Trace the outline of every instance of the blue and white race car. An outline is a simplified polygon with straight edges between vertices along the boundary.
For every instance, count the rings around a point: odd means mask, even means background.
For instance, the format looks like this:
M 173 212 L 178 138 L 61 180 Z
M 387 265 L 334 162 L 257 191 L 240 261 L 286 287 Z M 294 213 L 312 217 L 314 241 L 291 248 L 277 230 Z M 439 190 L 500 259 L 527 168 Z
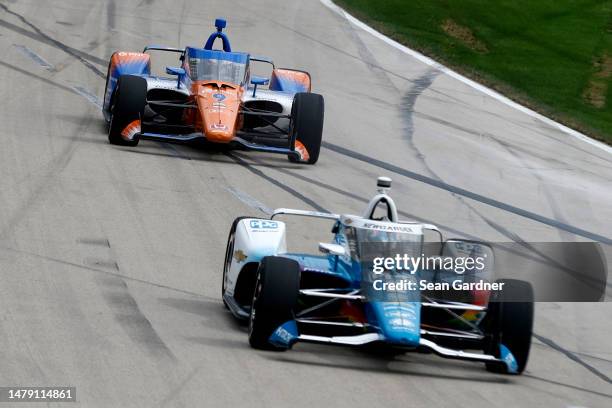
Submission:
M 228 239 L 223 274 L 222 292 L 223 302 L 236 318 L 249 321 L 249 342 L 253 348 L 282 351 L 289 349 L 297 342 L 311 342 L 353 346 L 376 345 L 396 351 L 432 352 L 446 358 L 484 362 L 488 370 L 501 373 L 520 374 L 525 369 L 530 349 L 534 311 L 533 290 L 528 282 L 511 279 L 493 279 L 494 252 L 490 246 L 481 242 L 456 239 L 442 240 L 442 235 L 434 225 L 399 221 L 395 203 L 387 193 L 391 185 L 390 179 L 382 177 L 378 179 L 378 190 L 362 216 L 346 215 L 277 208 L 270 219 L 240 217 L 233 222 Z M 290 215 L 329 219 L 332 226 L 332 243 L 319 243 L 320 255 L 288 253 L 286 241 L 286 224 L 276 217 Z M 476 259 L 475 263 L 457 270 L 458 261 L 469 257 Z M 455 260 L 455 269 L 441 262 Z M 412 259 L 412 267 L 400 264 L 407 259 Z M 420 257 L 422 264 L 413 263 Z

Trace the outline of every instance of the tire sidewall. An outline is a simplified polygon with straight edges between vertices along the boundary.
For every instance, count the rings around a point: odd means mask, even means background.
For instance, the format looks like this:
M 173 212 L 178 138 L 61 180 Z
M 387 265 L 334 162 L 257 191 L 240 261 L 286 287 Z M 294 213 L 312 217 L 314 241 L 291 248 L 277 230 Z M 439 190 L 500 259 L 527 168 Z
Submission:
M 303 144 L 308 152 L 309 156 L 308 164 L 315 164 L 318 160 L 322 138 L 324 119 L 324 100 L 321 95 L 313 93 L 295 93 L 292 109 L 290 128 L 293 142 L 291 148 L 295 150 L 295 139 Z M 289 156 L 292 162 L 298 161 Z
M 485 353 L 500 357 L 500 345 L 502 344 L 508 348 L 517 361 L 519 374 L 523 372 L 527 364 L 530 350 L 534 313 L 533 290 L 529 282 L 511 279 L 501 279 L 496 282 L 504 283 L 504 291 L 498 291 L 493 293 L 489 302 L 487 314 L 483 322 L 486 339 L 483 346 Z M 506 373 L 503 367 L 498 364 L 487 364 L 486 366 L 489 371 L 500 373 Z M 519 294 L 522 301 L 516 301 Z
M 298 295 L 300 270 L 296 261 L 281 257 L 266 257 L 261 260 L 258 270 L 249 319 L 249 341 L 252 347 L 259 349 L 279 351 L 283 351 L 287 348 L 276 347 L 267 341 L 278 326 L 294 318 L 294 310 Z
M 136 146 L 138 143 L 138 139 L 130 140 L 126 140 L 120 135 L 124 128 L 134 120 L 140 120 L 144 113 L 144 107 L 146 104 L 146 93 L 147 87 L 145 79 L 141 77 L 132 75 L 120 75 L 114 94 L 111 99 L 112 103 L 111 110 L 111 118 L 109 126 L 109 142 L 113 144 L 127 146 Z

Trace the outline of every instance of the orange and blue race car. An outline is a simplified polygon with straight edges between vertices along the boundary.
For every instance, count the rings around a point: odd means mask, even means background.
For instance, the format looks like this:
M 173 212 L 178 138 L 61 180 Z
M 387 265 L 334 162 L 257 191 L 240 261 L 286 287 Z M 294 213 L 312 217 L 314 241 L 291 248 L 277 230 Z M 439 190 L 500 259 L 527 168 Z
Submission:
M 311 92 L 311 78 L 308 72 L 293 69 L 277 68 L 270 58 L 255 57 L 243 52 L 233 52 L 228 37 L 223 31 L 226 26 L 226 20 L 216 19 L 215 24 L 217 31 L 212 33 L 203 48 L 189 46 L 182 49 L 149 45 L 141 52 L 116 52 L 112 54 L 108 68 L 103 107 L 103 111 L 107 124 L 110 144 L 136 146 L 141 139 L 176 142 L 187 142 L 201 140 L 249 150 L 285 154 L 290 161 L 313 164 L 318 160 L 322 138 L 324 114 L 324 100 L 322 96 Z M 152 50 L 177 53 L 180 64 L 175 67 L 165 67 L 169 77 L 151 75 L 151 54 Z M 251 76 L 251 65 L 256 62 L 271 65 L 270 77 Z M 213 49 L 216 39 L 221 39 L 222 49 Z

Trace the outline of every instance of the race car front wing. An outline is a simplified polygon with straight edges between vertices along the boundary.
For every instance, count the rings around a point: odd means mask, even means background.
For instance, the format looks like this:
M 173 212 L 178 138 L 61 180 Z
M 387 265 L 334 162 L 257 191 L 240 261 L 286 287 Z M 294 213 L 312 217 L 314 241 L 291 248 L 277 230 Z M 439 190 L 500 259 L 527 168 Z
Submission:
M 166 134 L 147 132 L 143 132 L 136 135 L 135 137 L 140 139 L 151 140 L 166 142 L 181 142 L 185 143 L 200 140 L 206 140 L 206 139 L 201 132 L 197 132 L 186 134 Z M 300 161 L 301 157 L 299 152 L 286 147 L 278 147 L 265 145 L 251 142 L 239 137 L 235 137 L 231 142 L 248 150 L 271 153 L 286 154 Z
M 396 344 L 389 340 L 379 331 L 347 336 L 324 336 L 299 333 L 297 324 L 332 325 L 352 326 L 362 328 L 372 327 L 366 322 L 338 322 L 305 317 L 308 314 L 331 302 L 338 300 L 361 301 L 365 300 L 358 289 L 343 293 L 328 289 L 301 289 L 300 294 L 307 296 L 329 298 L 329 300 L 321 304 L 302 311 L 296 315 L 295 319 L 286 322 L 278 327 L 269 338 L 269 343 L 282 348 L 290 348 L 295 342 L 304 342 L 323 343 L 336 345 L 359 346 L 376 342 L 389 342 L 391 346 L 402 347 L 412 350 L 421 350 L 430 351 L 444 358 L 465 360 L 497 364 L 506 369 L 508 373 L 518 373 L 517 361 L 508 348 L 502 344 L 499 345 L 499 356 L 494 355 L 453 349 L 442 346 L 430 339 L 420 337 L 417 344 L 408 346 Z M 445 309 L 454 314 L 453 310 L 463 310 L 486 311 L 487 307 L 459 302 L 439 302 L 431 299 L 427 299 L 420 305 L 429 308 L 440 308 Z M 462 331 L 432 331 L 428 329 L 420 328 L 420 334 L 441 337 L 451 337 L 461 339 L 482 340 L 482 334 Z
M 323 343 L 336 345 L 359 346 L 376 342 L 385 342 L 385 337 L 378 333 L 368 333 L 351 336 L 334 336 L 330 337 L 304 334 L 298 334 L 297 327 L 295 320 L 290 320 L 277 328 L 272 334 L 268 341 L 278 347 L 290 348 L 295 342 L 302 342 Z M 443 358 L 465 360 L 488 363 L 496 363 L 506 368 L 509 373 L 517 373 L 518 366 L 515 358 L 506 346 L 500 344 L 500 357 L 488 354 L 467 352 L 462 350 L 456 350 L 441 346 L 433 341 L 427 339 L 421 338 L 417 349 L 428 350 L 433 352 Z M 424 335 L 425 330 L 421 330 Z

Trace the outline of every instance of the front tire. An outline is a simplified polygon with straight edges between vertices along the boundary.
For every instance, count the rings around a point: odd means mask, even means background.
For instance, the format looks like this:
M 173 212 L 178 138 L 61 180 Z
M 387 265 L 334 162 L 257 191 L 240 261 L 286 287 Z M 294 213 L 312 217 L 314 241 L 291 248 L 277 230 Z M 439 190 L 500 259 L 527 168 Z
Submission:
M 297 261 L 281 257 L 270 256 L 263 258 L 260 264 L 254 291 L 249 322 L 249 343 L 253 348 L 265 350 L 282 351 L 287 349 L 272 345 L 268 340 L 276 328 L 287 321 L 294 318 L 293 311 L 296 305 L 299 291 L 300 275 L 300 267 Z
M 146 102 L 147 87 L 147 83 L 145 79 L 141 77 L 132 75 L 123 75 L 119 77 L 115 93 L 113 97 L 111 109 L 111 117 L 108 136 L 110 144 L 125 146 L 136 146 L 138 143 L 138 138 L 130 138 L 136 131 L 140 132 L 141 122 Z
M 294 144 L 291 148 L 301 152 L 302 159 L 298 160 L 292 156 L 288 156 L 291 162 L 301 162 L 309 164 L 315 164 L 318 159 L 321 145 L 324 119 L 324 100 L 322 95 L 311 93 L 297 93 L 294 97 L 292 108 L 290 129 Z
M 503 290 L 492 293 L 489 303 L 489 309 L 483 323 L 487 337 L 484 346 L 484 353 L 500 357 L 500 345 L 507 347 L 516 359 L 517 365 L 517 374 L 522 374 L 527 364 L 530 350 L 534 313 L 534 298 L 533 289 L 530 283 L 524 281 L 511 279 L 501 279 L 496 282 L 504 283 Z M 485 363 L 488 371 L 499 373 L 508 373 L 507 369 L 502 365 L 494 363 Z

